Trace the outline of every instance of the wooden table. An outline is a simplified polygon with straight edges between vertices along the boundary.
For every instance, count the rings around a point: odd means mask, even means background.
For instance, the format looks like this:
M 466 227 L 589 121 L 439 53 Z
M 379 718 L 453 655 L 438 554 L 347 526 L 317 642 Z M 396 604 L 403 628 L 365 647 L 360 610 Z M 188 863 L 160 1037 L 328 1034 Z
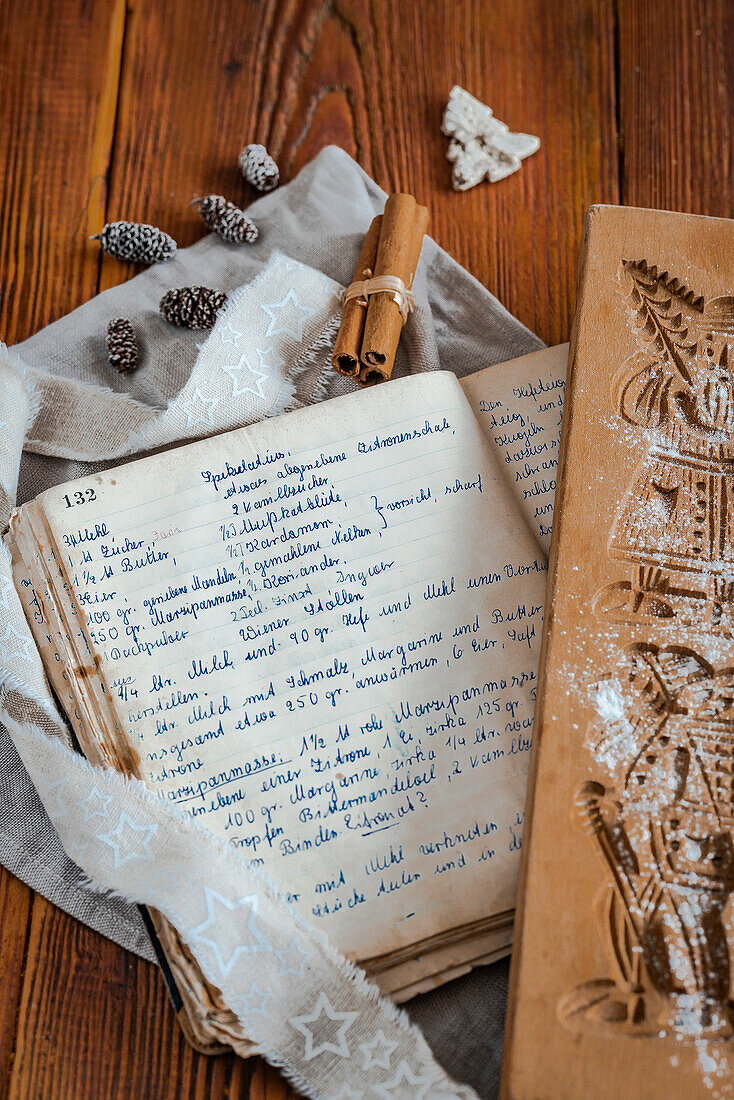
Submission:
M 572 316 L 575 266 L 584 210 L 592 201 L 652 206 L 731 217 L 734 107 L 734 6 L 726 0 L 679 0 L 668 6 L 645 0 L 203 0 L 0 0 L 1 336 L 13 344 L 132 273 L 86 240 L 108 220 L 127 218 L 161 224 L 186 246 L 203 231 L 188 204 L 193 195 L 218 192 L 243 201 L 248 191 L 234 167 L 244 141 L 266 142 L 287 181 L 327 142 L 345 147 L 386 190 L 408 190 L 431 208 L 431 232 L 438 241 L 548 344 L 568 340 Z M 279 1098 L 295 1095 L 261 1062 L 196 1056 L 183 1042 L 157 970 L 70 919 L 0 868 L 0 1100 Z M 541 135 L 542 150 L 508 181 L 453 194 L 439 121 L 449 90 L 456 81 L 485 101 L 513 128 Z

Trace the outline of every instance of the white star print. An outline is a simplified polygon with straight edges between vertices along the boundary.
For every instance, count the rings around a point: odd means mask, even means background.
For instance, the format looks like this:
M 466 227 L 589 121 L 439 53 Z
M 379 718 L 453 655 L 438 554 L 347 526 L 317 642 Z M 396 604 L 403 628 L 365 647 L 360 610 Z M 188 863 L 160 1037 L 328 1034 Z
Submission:
M 243 333 L 235 329 L 229 321 L 227 324 L 222 327 L 219 334 L 221 343 L 224 344 L 231 344 L 238 348 L 239 342 L 244 337 Z
M 294 936 L 293 940 L 287 948 L 274 951 L 281 965 L 278 973 L 282 976 L 291 972 L 301 979 L 304 975 L 304 970 L 307 960 L 311 958 L 311 952 L 301 947 Z
M 263 384 L 268 377 L 266 372 L 250 365 L 246 354 L 243 354 L 237 364 L 229 365 L 222 365 L 222 369 L 231 379 L 233 386 L 232 396 L 238 396 L 249 392 L 260 399 L 264 399 Z M 238 385 L 239 373 L 247 370 L 251 380 L 248 385 Z M 243 374 L 243 378 L 248 376 Z
M 279 369 L 285 365 L 285 361 L 279 355 L 274 346 L 271 346 L 266 349 L 255 348 L 259 358 L 260 364 L 260 368 L 265 371 L 272 372 Z
M 314 310 L 309 307 L 300 305 L 292 288 L 280 302 L 261 306 L 271 319 L 266 333 L 266 337 L 282 334 L 290 335 L 299 342 L 302 338 L 303 327 L 308 317 L 314 315 Z
M 269 991 L 263 991 L 255 981 L 250 986 L 246 994 L 239 998 L 239 1010 L 246 1015 L 257 1014 L 265 1014 L 265 1005 L 270 999 L 271 995 Z
M 419 1091 L 412 1091 L 408 1094 L 416 1100 L 422 1100 L 426 1095 L 426 1091 L 433 1083 L 430 1078 L 412 1073 L 405 1060 L 401 1060 L 394 1079 L 381 1085 L 376 1084 L 372 1086 L 375 1092 L 386 1100 L 393 1100 L 406 1095 L 406 1090 L 403 1085 L 417 1086 Z M 400 1091 L 395 1092 L 396 1088 Z
M 125 452 L 131 454 L 137 451 L 145 449 L 147 445 L 147 436 L 145 431 L 139 431 L 131 430 L 128 435 L 125 442 Z
M 339 286 L 326 276 L 323 276 L 319 286 L 324 297 L 339 300 L 341 296 Z
M 375 1066 L 389 1069 L 391 1056 L 397 1048 L 398 1044 L 387 1039 L 379 1029 L 371 1043 L 360 1044 L 360 1049 L 363 1053 L 364 1057 L 363 1069 L 367 1070 Z
M 192 427 L 198 423 L 214 425 L 213 410 L 219 402 L 218 398 L 209 398 L 203 395 L 197 387 L 192 397 L 186 402 L 179 401 L 180 408 L 186 413 L 187 421 L 187 427 Z
M 52 822 L 69 815 L 68 807 L 62 798 L 62 794 L 69 782 L 69 777 L 63 777 L 50 783 L 42 779 L 33 780 L 48 815 Z
M 325 993 L 321 992 L 312 1013 L 292 1017 L 289 1021 L 294 1028 L 302 1033 L 305 1039 L 304 1059 L 308 1061 L 323 1053 L 328 1052 L 349 1058 L 350 1053 L 346 1038 L 346 1032 L 358 1017 L 359 1012 L 336 1012 L 332 1007 Z M 321 1038 L 324 1024 L 319 1024 L 316 1034 L 306 1025 L 319 1022 L 322 1015 L 334 1023 L 341 1021 L 334 1035 L 334 1040 Z
M 134 859 L 152 861 L 155 857 L 149 846 L 150 841 L 158 828 L 158 824 L 136 825 L 123 810 L 116 829 L 104 834 L 97 834 L 97 838 L 101 840 L 113 849 L 114 857 L 114 867 L 118 867 Z
M 87 821 L 94 817 L 99 817 L 103 818 L 107 816 L 109 804 L 113 801 L 112 796 L 102 795 L 95 786 L 89 793 L 80 803 L 84 816 L 84 820 Z
M 32 662 L 33 658 L 31 637 L 22 635 L 9 621 L 3 634 L 0 638 L 0 652 L 6 660 L 6 664 L 18 659 Z M 15 649 L 10 649 L 10 641 L 19 643 L 19 648 Z
M 254 894 L 231 901 L 205 885 L 207 916 L 205 920 L 190 930 L 190 936 L 199 943 L 209 947 L 213 952 L 222 975 L 226 977 L 241 954 L 250 954 L 272 950 L 267 941 L 257 926 L 256 921 L 258 906 L 258 897 Z M 231 928 L 231 922 L 226 914 L 222 914 L 223 919 L 218 922 L 214 909 L 215 901 L 230 913 L 242 909 L 247 915 L 245 930 L 249 935 L 249 942 L 242 942 L 243 932 L 239 920 L 235 928 Z M 211 929 L 211 936 L 202 935 Z M 229 935 L 229 943 L 225 940 Z
M 279 260 L 284 271 L 287 272 L 303 269 L 303 265 L 299 262 L 289 257 L 282 256 Z
M 328 1097 L 327 1100 L 360 1100 L 365 1095 L 361 1090 L 359 1091 L 352 1090 L 349 1086 L 343 1085 L 339 1092 Z

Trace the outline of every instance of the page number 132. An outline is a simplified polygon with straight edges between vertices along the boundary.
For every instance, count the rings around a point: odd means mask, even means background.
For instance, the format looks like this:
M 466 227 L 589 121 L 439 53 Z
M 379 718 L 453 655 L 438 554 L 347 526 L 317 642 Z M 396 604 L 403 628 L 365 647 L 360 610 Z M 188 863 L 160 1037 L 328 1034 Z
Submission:
M 82 491 L 76 491 L 70 495 L 65 493 L 64 498 L 68 509 L 76 505 L 80 505 L 96 499 L 96 493 L 95 489 L 90 487 Z

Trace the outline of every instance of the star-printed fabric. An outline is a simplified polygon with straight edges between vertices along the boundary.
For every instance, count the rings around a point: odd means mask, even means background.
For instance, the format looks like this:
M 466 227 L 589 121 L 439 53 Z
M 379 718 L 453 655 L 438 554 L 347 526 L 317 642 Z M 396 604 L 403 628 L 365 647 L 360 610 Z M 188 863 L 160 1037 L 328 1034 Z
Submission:
M 0 518 L 4 527 L 13 502 L 29 500 L 51 485 L 96 471 L 138 451 L 235 427 L 346 391 L 350 384 L 332 372 L 327 363 L 339 314 L 333 290 L 350 282 L 362 238 L 386 196 L 347 154 L 333 146 L 324 150 L 288 184 L 257 200 L 248 210 L 261 231 L 255 245 L 228 246 L 214 235 L 107 291 L 0 356 Z M 542 343 L 428 237 L 414 283 L 416 303 L 399 345 L 394 376 L 443 368 L 463 375 L 538 349 Z M 113 892 L 99 894 L 89 888 L 85 872 L 66 853 L 8 733 L 0 723 L 0 863 L 71 914 L 142 957 L 155 958 L 137 907 Z M 500 964 L 479 970 L 410 1003 L 409 1011 L 425 1030 L 440 1061 L 484 1096 L 495 1096 L 501 1050 L 506 968 Z M 41 736 L 65 737 L 10 579 L 8 555 L 0 543 L 0 632 L 4 711 Z M 209 335 L 170 326 L 157 311 L 160 297 L 172 287 L 202 283 L 226 292 L 230 303 Z M 104 337 L 108 321 L 122 315 L 133 321 L 140 350 L 140 368 L 126 379 L 109 370 Z M 416 1095 L 417 1064 L 388 1056 L 379 1041 L 371 1058 L 384 1063 L 385 1087 L 397 1076 L 391 1095 Z M 115 843 L 120 822 L 93 816 L 107 805 L 88 789 L 89 803 L 69 810 L 82 829 L 94 825 Z M 342 1096 L 381 1095 L 343 1077 Z M 359 1038 L 370 1048 L 381 1032 L 388 1046 L 396 1039 L 380 1024 L 373 1035 Z M 297 266 L 276 279 L 279 252 Z M 94 846 L 106 855 L 114 872 L 115 847 L 100 840 Z M 292 1010 L 296 1018 L 314 1013 L 317 997 Z M 357 1011 L 343 1003 L 336 1003 L 327 992 L 334 1011 Z M 24 718 L 20 700 L 38 701 Z M 362 1058 L 347 1029 L 346 1042 Z M 306 1064 L 319 1068 L 321 1053 Z M 194 927 L 207 919 L 205 905 Z M 295 1029 L 305 1052 L 306 1036 Z
M 278 1065 L 303 1093 L 310 1096 L 425 1096 L 470 1097 L 473 1091 L 453 1083 L 434 1059 L 420 1032 L 317 932 L 299 917 L 266 876 L 225 843 L 137 781 L 91 766 L 70 748 L 63 720 L 58 716 L 10 576 L 8 553 L 2 548 L 0 628 L 3 718 L 65 849 L 96 887 L 156 908 L 172 922 L 239 1021 L 241 1029 L 273 1064 Z M 338 319 L 340 286 L 320 273 L 276 253 L 255 282 L 236 291 L 199 350 L 191 375 L 175 400 L 162 412 L 151 411 L 110 452 L 123 453 L 253 422 L 299 403 L 296 380 L 308 366 L 322 377 L 329 368 L 325 340 Z M 2 347 L 0 383 L 13 424 L 37 422 L 45 379 Z M 107 391 L 90 391 L 75 416 L 108 422 L 118 399 Z M 3 453 L 0 480 L 10 500 L 14 494 L 22 440 L 18 431 L 16 451 Z M 67 420 L 61 442 L 71 448 L 75 424 Z

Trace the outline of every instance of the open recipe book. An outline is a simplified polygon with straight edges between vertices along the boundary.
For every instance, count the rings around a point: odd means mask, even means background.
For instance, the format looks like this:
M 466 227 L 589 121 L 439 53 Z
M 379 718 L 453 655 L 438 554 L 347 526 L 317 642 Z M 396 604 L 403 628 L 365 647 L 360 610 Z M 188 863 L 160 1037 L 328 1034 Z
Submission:
M 14 513 L 8 538 L 17 586 L 48 674 L 81 749 L 90 760 L 138 777 L 253 859 L 262 862 L 301 912 L 399 1001 L 506 953 L 511 942 L 566 361 L 564 346 L 490 368 L 461 381 L 445 371 L 403 379 L 151 456 L 49 490 Z M 202 1050 L 229 1040 L 227 1011 L 172 926 L 150 914 L 185 1010 L 183 1027 Z

